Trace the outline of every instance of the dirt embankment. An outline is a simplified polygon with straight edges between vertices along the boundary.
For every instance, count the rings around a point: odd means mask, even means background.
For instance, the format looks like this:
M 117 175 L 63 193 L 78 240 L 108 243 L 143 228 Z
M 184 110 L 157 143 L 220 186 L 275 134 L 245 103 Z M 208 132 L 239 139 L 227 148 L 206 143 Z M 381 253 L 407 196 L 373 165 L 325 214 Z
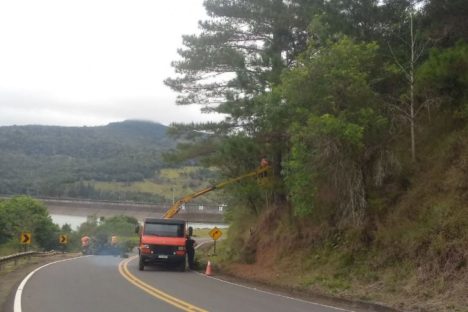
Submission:
M 398 254 L 401 258 L 390 258 L 391 252 L 389 247 L 382 250 L 376 248 L 360 249 L 351 253 L 349 249 L 350 242 L 343 238 L 334 244 L 322 244 L 317 246 L 301 244 L 296 246 L 285 235 L 273 239 L 272 237 L 256 239 L 255 250 L 251 261 L 225 262 L 219 269 L 226 274 L 242 279 L 281 289 L 302 296 L 323 299 L 329 302 L 355 302 L 374 303 L 400 311 L 435 312 L 468 312 L 468 267 L 464 261 L 468 255 L 465 248 L 458 248 L 456 242 L 467 243 L 466 236 L 459 236 L 457 240 L 452 240 L 436 246 L 439 253 L 434 253 L 432 257 L 427 256 L 431 253 L 421 248 L 414 249 L 415 255 Z M 412 232 L 395 227 L 404 239 Z M 233 251 L 228 247 L 220 246 L 220 251 L 228 254 Z M 446 234 L 448 230 L 444 227 L 436 237 Z M 396 246 L 400 248 L 406 247 L 403 241 Z M 447 216 L 443 221 L 451 225 Z M 464 255 L 465 259 L 458 256 L 460 252 Z M 466 234 L 466 228 L 460 231 Z M 363 311 L 374 311 L 370 308 Z M 248 251 L 253 248 L 244 248 Z
M 338 279 L 321 280 L 318 274 L 305 272 L 306 268 L 301 268 L 295 263 L 285 261 L 275 265 L 267 261 L 259 263 L 248 264 L 244 263 L 233 263 L 216 268 L 217 274 L 221 274 L 234 279 L 252 283 L 257 287 L 264 287 L 293 296 L 310 300 L 324 304 L 336 306 L 355 311 L 397 311 L 438 312 L 468 312 L 466 292 L 467 291 L 466 276 L 461 276 L 451 285 L 449 290 L 439 294 L 434 294 L 435 286 L 430 284 L 424 286 L 416 283 L 412 277 L 407 280 L 402 280 L 399 284 L 403 288 L 391 290 L 385 285 L 386 281 L 377 281 L 373 283 L 367 283 L 357 280 L 347 283 Z M 321 272 L 326 275 L 330 273 Z M 324 271 L 329 269 L 324 267 Z M 271 255 L 276 252 L 272 251 Z
M 442 136 L 437 134 L 433 130 L 420 144 L 420 161 L 395 171 L 380 188 L 370 188 L 366 220 L 361 224 L 341 226 L 332 218 L 321 216 L 319 212 L 311 216 L 298 218 L 291 207 L 282 203 L 265 208 L 260 214 L 234 215 L 223 257 L 228 263 L 223 268 L 230 274 L 262 283 L 305 292 L 361 301 L 382 303 L 403 311 L 454 312 L 468 312 L 468 128 Z

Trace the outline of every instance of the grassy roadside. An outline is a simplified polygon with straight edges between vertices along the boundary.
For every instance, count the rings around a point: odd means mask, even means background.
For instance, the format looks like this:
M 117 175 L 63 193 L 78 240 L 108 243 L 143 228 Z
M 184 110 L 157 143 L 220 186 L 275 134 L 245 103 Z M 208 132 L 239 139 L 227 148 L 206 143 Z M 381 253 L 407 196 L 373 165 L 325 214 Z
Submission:
M 230 276 L 296 293 L 329 298 L 330 297 L 367 303 L 374 303 L 403 311 L 452 312 L 468 312 L 468 298 L 466 294 L 468 275 L 467 269 L 459 270 L 459 275 L 430 275 L 423 269 L 411 261 L 394 262 L 383 264 L 371 251 L 358 253 L 352 256 L 347 252 L 331 247 L 314 248 L 285 252 L 278 252 L 279 248 L 272 246 L 264 246 L 257 250 L 256 259 L 253 263 L 228 260 L 230 253 L 228 243 L 222 241 L 218 244 L 216 257 L 212 255 L 212 248 L 209 246 L 196 252 L 202 269 L 206 268 L 206 262 L 210 260 L 217 273 Z
M 196 256 L 198 271 L 205 272 L 208 260 L 211 262 L 213 275 L 219 278 L 251 287 L 255 289 L 262 290 L 315 302 L 316 303 L 322 304 L 359 312 L 371 311 L 382 312 L 394 312 L 398 310 L 377 302 L 362 300 L 351 297 L 346 297 L 315 290 L 311 290 L 294 280 L 296 277 L 300 278 L 297 271 L 284 267 L 278 268 L 270 266 L 267 267 L 259 263 L 249 264 L 227 261 L 226 258 L 226 240 L 218 240 L 217 245 L 216 254 L 213 253 L 213 242 L 204 245 L 197 249 Z
M 439 139 L 428 137 L 420 162 L 409 168 L 404 167 L 380 188 L 370 188 L 366 222 L 359 224 L 338 225 L 334 220 L 317 214 L 299 218 L 289 205 L 269 206 L 256 215 L 240 206 L 232 216 L 228 240 L 218 246 L 218 256 L 211 261 L 224 273 L 266 284 L 309 293 L 361 301 L 381 303 L 404 311 L 451 312 L 468 312 L 468 174 L 468 128 Z
M 209 231 L 213 229 L 211 228 L 197 228 L 193 229 L 193 237 L 196 238 L 209 238 Z
M 443 272 L 433 266 L 440 262 L 438 258 L 428 259 L 423 255 L 415 259 L 410 258 L 395 260 L 374 249 L 351 250 L 352 241 L 344 239 L 340 242 L 332 241 L 316 246 L 283 242 L 272 240 L 267 242 L 260 239 L 256 246 L 254 260 L 247 262 L 241 258 L 233 259 L 232 243 L 228 241 L 219 242 L 216 256 L 212 256 L 212 249 L 207 247 L 196 252 L 203 270 L 209 258 L 217 274 L 222 274 L 304 295 L 330 297 L 367 303 L 374 303 L 403 311 L 434 312 L 468 312 L 468 298 L 466 294 L 468 278 L 468 270 L 466 266 L 457 268 L 451 272 L 448 267 Z M 445 257 L 444 265 L 451 266 L 454 260 Z

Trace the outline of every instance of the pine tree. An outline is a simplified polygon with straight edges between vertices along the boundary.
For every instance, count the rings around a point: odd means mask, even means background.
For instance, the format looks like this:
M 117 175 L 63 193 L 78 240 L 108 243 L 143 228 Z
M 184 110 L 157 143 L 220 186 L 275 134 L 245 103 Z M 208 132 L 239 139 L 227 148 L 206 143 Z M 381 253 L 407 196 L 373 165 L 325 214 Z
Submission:
M 180 94 L 177 99 L 178 104 L 199 104 L 203 106 L 203 111 L 227 114 L 223 122 L 186 125 L 172 125 L 180 130 L 203 130 L 222 136 L 243 133 L 260 145 L 260 150 L 272 158 L 276 175 L 280 172 L 283 155 L 287 152 L 287 108 L 283 104 L 275 89 L 280 82 L 282 71 L 293 64 L 296 57 L 306 48 L 309 36 L 308 28 L 312 15 L 319 12 L 322 6 L 322 1 L 295 0 L 291 1 L 275 0 L 206 0 L 205 6 L 210 19 L 199 23 L 201 32 L 197 35 L 188 35 L 183 37 L 183 48 L 178 51 L 182 59 L 172 63 L 178 76 L 174 78 L 168 78 L 165 83 Z M 262 155 L 251 155 L 257 159 Z M 210 136 L 208 140 L 212 141 L 215 136 Z

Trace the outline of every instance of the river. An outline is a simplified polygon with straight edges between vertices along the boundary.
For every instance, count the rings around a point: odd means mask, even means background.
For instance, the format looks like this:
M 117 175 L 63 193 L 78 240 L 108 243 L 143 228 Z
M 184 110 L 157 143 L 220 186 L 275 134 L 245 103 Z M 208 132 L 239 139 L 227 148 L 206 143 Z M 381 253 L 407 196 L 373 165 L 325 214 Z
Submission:
M 87 217 L 80 216 L 76 216 L 57 214 L 50 214 L 51 217 L 53 222 L 61 227 L 65 224 L 69 224 L 72 228 L 73 230 L 77 230 L 79 226 L 87 220 Z M 212 228 L 216 226 L 216 227 L 221 228 L 227 228 L 228 226 L 227 224 L 213 223 L 203 223 L 189 222 L 189 226 L 191 226 L 195 229 L 202 228 Z

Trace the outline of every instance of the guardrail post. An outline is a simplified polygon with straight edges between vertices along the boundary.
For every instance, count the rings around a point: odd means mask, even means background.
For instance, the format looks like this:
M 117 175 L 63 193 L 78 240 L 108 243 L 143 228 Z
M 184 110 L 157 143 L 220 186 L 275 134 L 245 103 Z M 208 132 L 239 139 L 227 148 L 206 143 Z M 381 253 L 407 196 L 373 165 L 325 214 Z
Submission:
M 17 267 L 19 260 L 20 262 L 21 258 L 25 259 L 26 257 L 27 261 L 31 261 L 30 260 L 34 254 L 37 254 L 37 252 L 33 251 L 29 251 L 27 252 L 21 252 L 14 254 L 8 256 L 0 257 L 0 271 L 2 270 L 5 265 L 6 268 L 6 264 L 9 262 L 13 262 L 15 267 L 16 265 Z

